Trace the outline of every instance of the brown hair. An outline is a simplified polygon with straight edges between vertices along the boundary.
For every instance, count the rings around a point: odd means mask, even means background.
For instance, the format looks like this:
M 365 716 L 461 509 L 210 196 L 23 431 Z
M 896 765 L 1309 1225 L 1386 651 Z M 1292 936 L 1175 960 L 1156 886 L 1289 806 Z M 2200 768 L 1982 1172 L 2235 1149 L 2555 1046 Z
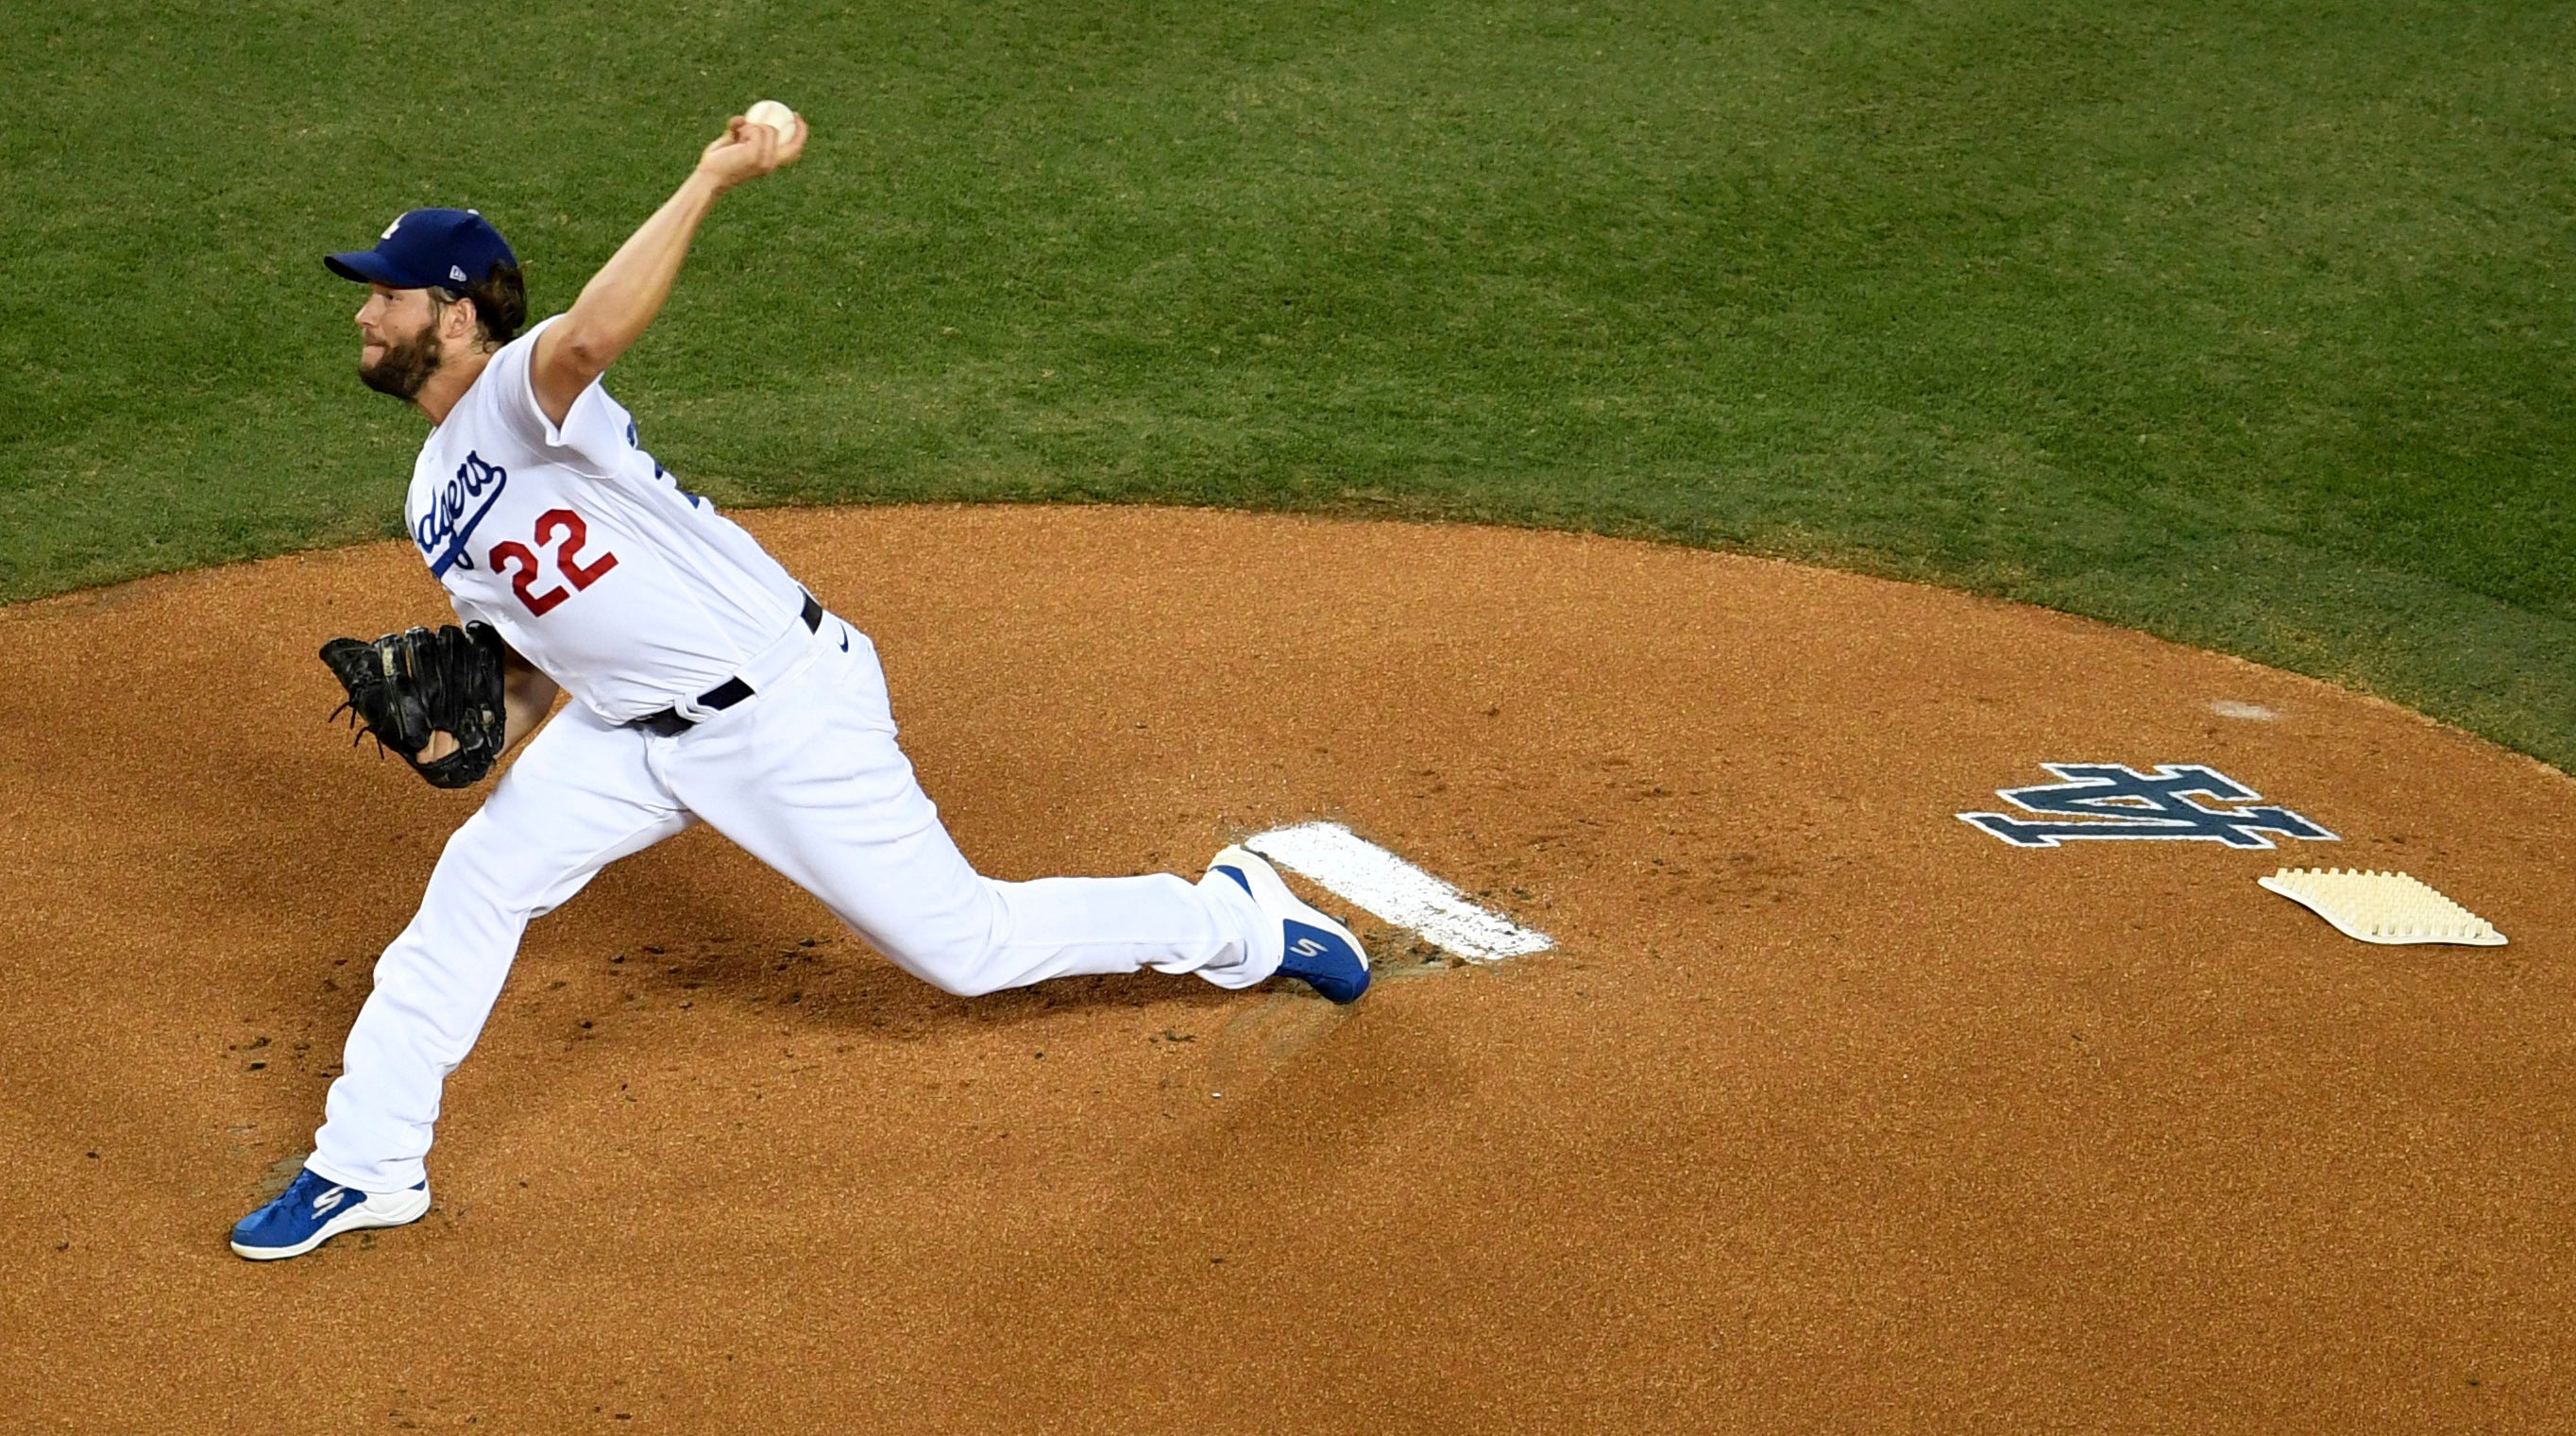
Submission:
M 433 285 L 427 291 L 441 308 L 467 298 L 474 302 L 477 326 L 483 346 L 488 349 L 509 343 L 526 319 L 526 297 L 522 271 L 516 266 L 495 260 L 483 280 L 459 290 Z

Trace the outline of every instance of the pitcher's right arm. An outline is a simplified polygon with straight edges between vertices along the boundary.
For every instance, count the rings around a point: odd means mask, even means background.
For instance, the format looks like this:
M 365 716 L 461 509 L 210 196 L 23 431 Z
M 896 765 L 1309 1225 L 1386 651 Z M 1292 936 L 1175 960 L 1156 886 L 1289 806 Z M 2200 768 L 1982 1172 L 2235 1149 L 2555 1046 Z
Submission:
M 726 189 L 796 161 L 804 145 L 808 129 L 800 115 L 792 134 L 782 138 L 770 126 L 734 116 L 724 134 L 706 147 L 695 170 L 672 197 L 629 238 L 586 286 L 570 310 L 536 338 L 529 377 L 539 407 L 553 424 L 562 425 L 574 401 L 642 334 L 662 309 L 700 223 Z

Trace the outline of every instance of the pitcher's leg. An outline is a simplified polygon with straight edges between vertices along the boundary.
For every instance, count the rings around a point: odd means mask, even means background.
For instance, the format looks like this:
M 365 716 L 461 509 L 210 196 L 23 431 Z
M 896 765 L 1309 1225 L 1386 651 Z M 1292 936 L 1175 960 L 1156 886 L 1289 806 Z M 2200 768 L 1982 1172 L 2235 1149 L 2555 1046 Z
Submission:
M 811 887 L 857 929 L 909 970 L 954 994 L 975 995 L 1068 975 L 1131 972 L 1145 966 L 1173 974 L 1194 972 L 1220 987 L 1241 988 L 1264 980 L 1279 966 L 1278 932 L 1241 893 L 1164 874 L 1109 878 L 1063 877 L 1005 883 L 976 875 L 941 829 L 933 828 L 936 841 L 902 856 L 902 865 L 916 881 L 886 889 L 869 880 L 867 863 L 834 866 L 835 887 Z M 945 890 L 961 901 L 922 904 L 915 895 Z M 827 832 L 817 847 L 833 845 Z
M 1194 972 L 1224 987 L 1250 986 L 1278 969 L 1282 948 L 1281 931 L 1234 882 L 1192 883 L 1172 875 L 999 882 L 978 876 L 950 838 L 897 742 L 872 645 L 837 619 L 829 619 L 822 659 L 777 692 L 668 743 L 665 767 L 678 798 L 721 832 L 823 900 L 846 923 L 903 968 L 953 993 L 973 995 L 1065 975 L 1128 972 L 1147 966 L 1170 972 Z
M 449 840 L 414 919 L 377 961 L 371 991 L 346 1041 L 343 1072 L 330 1089 L 310 1168 L 332 1182 L 366 1192 L 393 1192 L 421 1182 L 446 1077 L 473 1046 L 504 982 L 527 922 L 571 898 L 606 864 L 683 829 L 690 819 L 647 768 L 642 734 L 608 727 L 574 704 L 531 741 L 486 802 Z

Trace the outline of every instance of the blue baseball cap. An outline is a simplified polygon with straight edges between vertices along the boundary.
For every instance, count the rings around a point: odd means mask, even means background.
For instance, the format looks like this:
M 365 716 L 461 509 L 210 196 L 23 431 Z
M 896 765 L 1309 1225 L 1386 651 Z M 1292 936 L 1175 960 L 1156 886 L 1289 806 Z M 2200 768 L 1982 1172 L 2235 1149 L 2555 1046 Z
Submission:
M 474 210 L 427 208 L 406 212 L 387 227 L 372 250 L 327 254 L 323 261 L 333 273 L 353 281 L 378 283 L 397 289 L 440 287 L 459 290 L 486 279 L 494 263 L 516 266 L 515 257 L 500 233 Z

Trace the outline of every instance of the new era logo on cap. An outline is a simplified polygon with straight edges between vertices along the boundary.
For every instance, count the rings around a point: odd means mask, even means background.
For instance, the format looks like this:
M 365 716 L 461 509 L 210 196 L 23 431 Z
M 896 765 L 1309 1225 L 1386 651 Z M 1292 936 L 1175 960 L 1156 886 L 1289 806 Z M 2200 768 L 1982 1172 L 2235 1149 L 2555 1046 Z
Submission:
M 433 208 L 405 212 L 386 227 L 374 249 L 325 255 L 325 265 L 334 273 L 348 279 L 406 289 L 470 285 L 489 275 L 494 264 L 516 266 L 515 256 L 497 230 L 474 210 Z

